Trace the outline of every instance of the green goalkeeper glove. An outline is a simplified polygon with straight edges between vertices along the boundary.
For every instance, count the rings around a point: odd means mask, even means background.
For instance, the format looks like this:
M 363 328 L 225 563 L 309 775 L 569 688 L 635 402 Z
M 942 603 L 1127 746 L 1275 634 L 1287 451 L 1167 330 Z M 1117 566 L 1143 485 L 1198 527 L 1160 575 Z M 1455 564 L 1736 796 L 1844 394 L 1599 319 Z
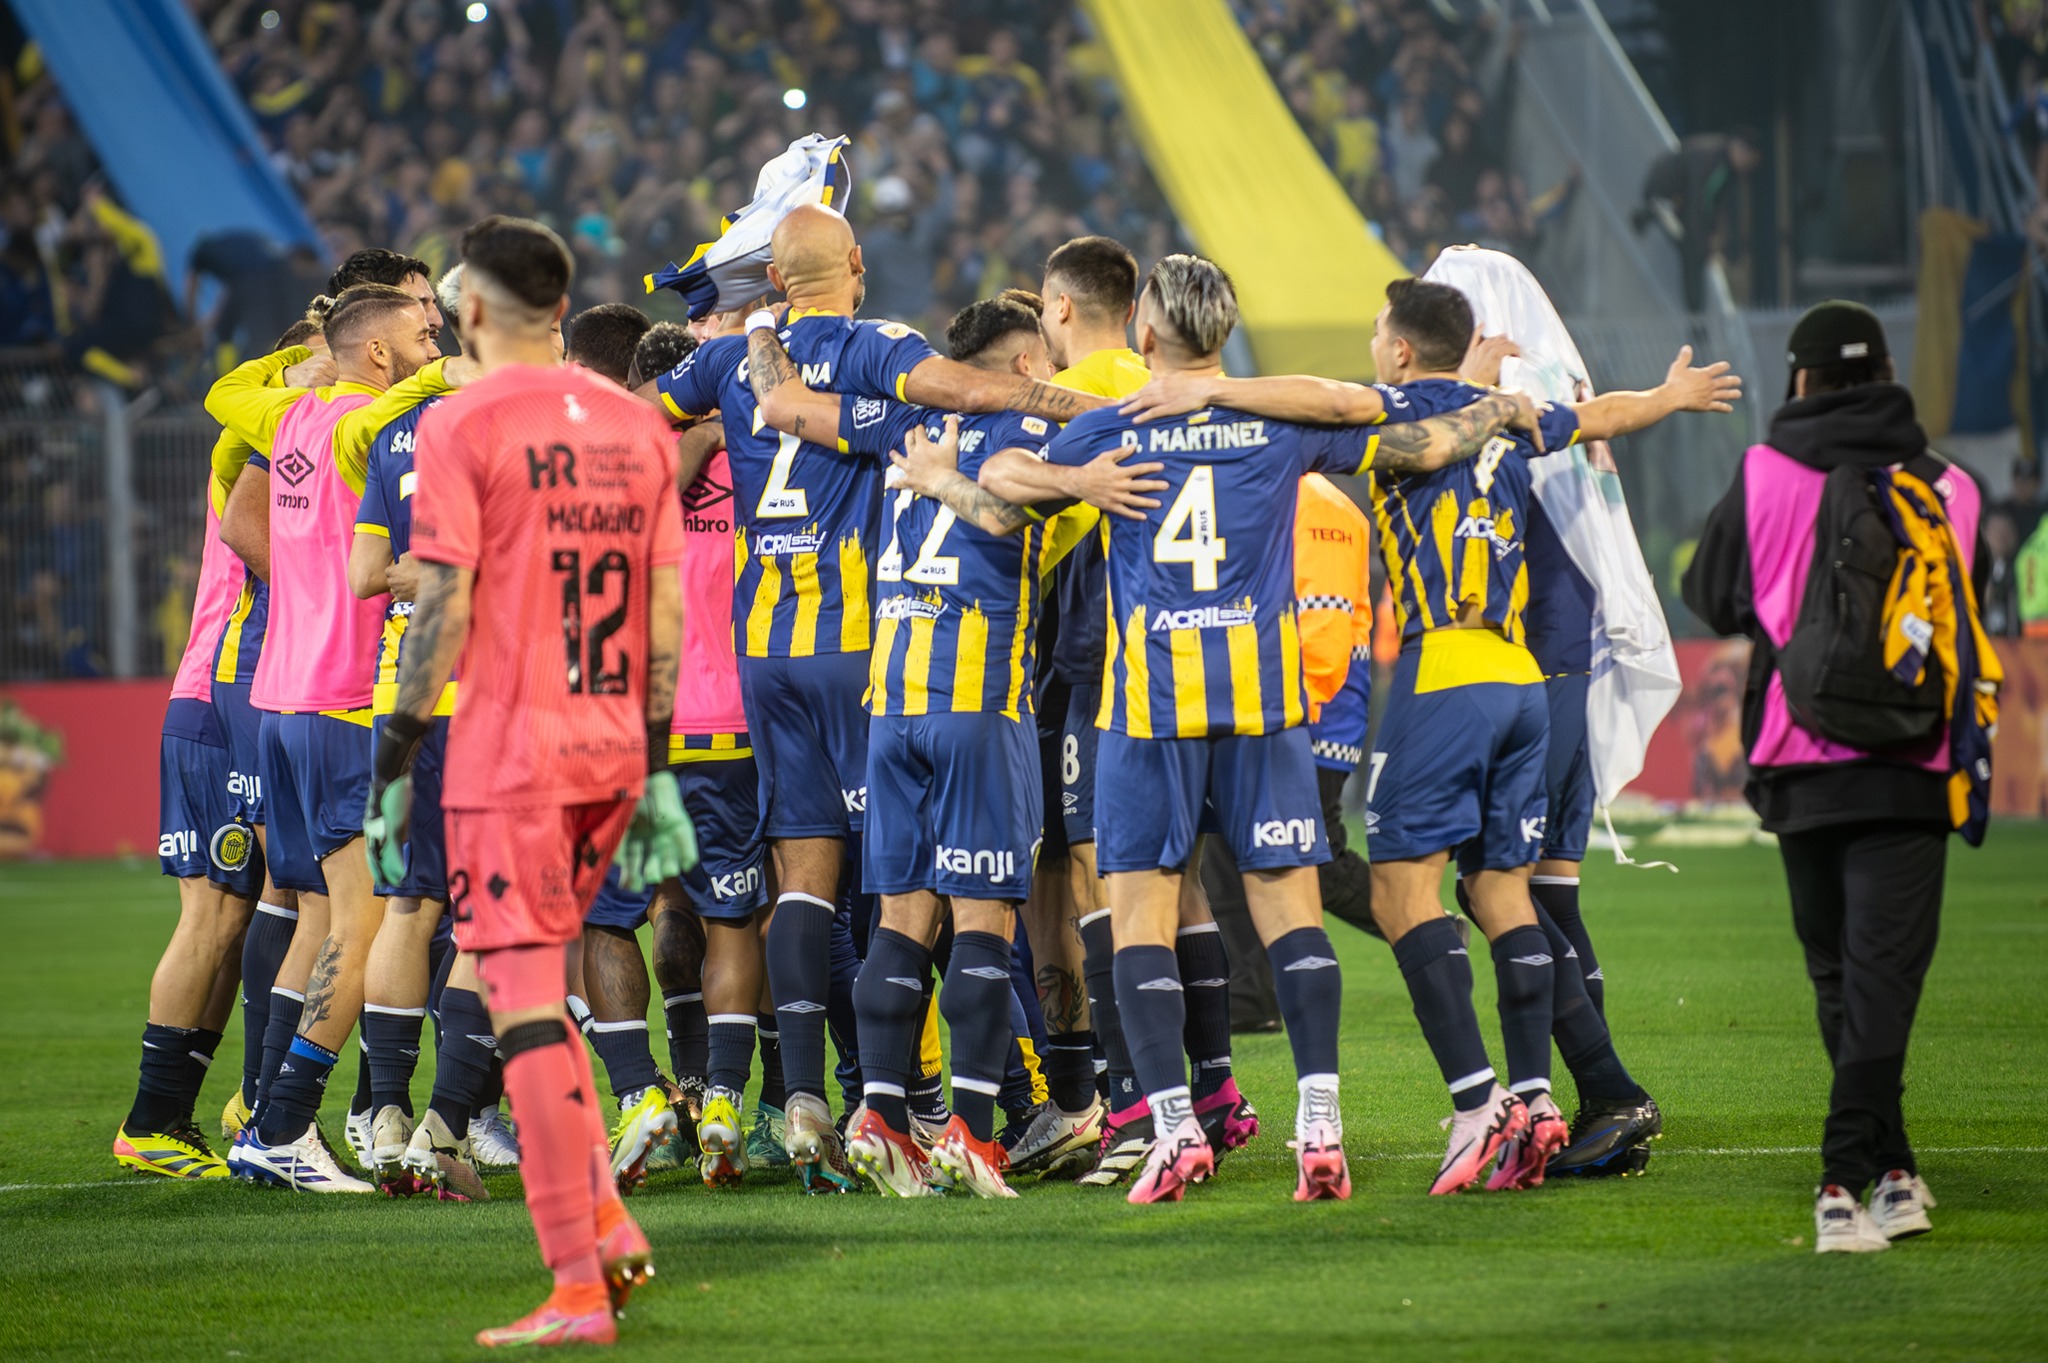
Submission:
M 404 713 L 387 716 L 379 730 L 373 756 L 371 788 L 363 825 L 366 850 L 374 880 L 386 884 L 398 884 L 406 874 L 406 853 L 412 797 L 411 765 L 429 723 Z
M 674 774 L 662 769 L 648 775 L 643 793 L 614 860 L 621 870 L 621 881 L 626 890 L 635 894 L 658 882 L 677 877 L 698 863 L 698 851 L 692 822 L 684 809 Z

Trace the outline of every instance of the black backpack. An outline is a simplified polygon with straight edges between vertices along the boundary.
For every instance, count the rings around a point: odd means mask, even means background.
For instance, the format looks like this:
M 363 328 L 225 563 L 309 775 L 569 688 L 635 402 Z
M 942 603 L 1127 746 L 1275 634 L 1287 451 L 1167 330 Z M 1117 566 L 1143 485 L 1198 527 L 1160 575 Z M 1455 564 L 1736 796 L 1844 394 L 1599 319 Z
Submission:
M 1814 555 L 1793 633 L 1775 659 L 1792 719 L 1815 735 L 1867 752 L 1884 752 L 1928 743 L 1940 734 L 1944 720 L 1945 681 L 1937 658 L 1930 656 L 1919 685 L 1903 684 L 1884 664 L 1885 605 L 1903 545 L 1879 503 L 1870 473 L 1844 465 L 1828 473 L 1816 518 Z

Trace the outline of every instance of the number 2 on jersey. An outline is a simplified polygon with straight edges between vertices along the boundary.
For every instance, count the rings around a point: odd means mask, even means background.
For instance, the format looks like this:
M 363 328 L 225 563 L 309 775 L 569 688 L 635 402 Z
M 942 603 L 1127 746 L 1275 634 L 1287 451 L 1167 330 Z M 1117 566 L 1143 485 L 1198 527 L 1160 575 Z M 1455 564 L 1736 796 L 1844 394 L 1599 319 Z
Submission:
M 1191 566 L 1195 591 L 1212 591 L 1218 587 L 1217 565 L 1226 557 L 1227 544 L 1218 532 L 1213 466 L 1197 465 L 1190 470 L 1187 480 L 1169 508 L 1153 542 L 1153 560 L 1160 563 L 1186 563 Z
M 904 567 L 898 520 L 916 494 L 905 490 L 898 492 L 891 516 L 891 538 L 882 556 L 876 562 L 876 576 L 879 581 L 907 580 L 930 585 L 956 585 L 959 580 L 959 560 L 957 556 L 942 556 L 937 553 L 958 517 L 952 509 L 941 507 L 914 560 L 908 568 Z
M 614 695 L 627 693 L 630 658 L 622 648 L 615 652 L 612 666 L 606 667 L 605 646 L 625 624 L 630 596 L 631 566 L 623 553 L 615 549 L 604 552 L 584 574 L 579 550 L 559 549 L 552 554 L 551 569 L 562 577 L 562 622 L 566 663 L 567 688 L 570 694 Z M 586 632 L 584 621 L 586 595 L 594 599 L 604 597 L 616 578 L 617 606 L 592 621 Z
M 767 481 L 757 505 L 757 515 L 762 518 L 790 518 L 806 516 L 809 512 L 807 495 L 804 489 L 790 486 L 793 463 L 802 442 L 793 434 L 781 433 Z

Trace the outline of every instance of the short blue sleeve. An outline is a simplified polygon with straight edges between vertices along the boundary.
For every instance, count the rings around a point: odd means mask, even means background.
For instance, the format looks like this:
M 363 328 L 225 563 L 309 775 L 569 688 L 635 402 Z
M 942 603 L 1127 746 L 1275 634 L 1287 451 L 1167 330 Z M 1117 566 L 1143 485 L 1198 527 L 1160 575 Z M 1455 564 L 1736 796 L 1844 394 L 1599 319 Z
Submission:
M 1085 465 L 1105 451 L 1126 443 L 1123 431 L 1117 429 L 1122 417 L 1114 408 L 1100 408 L 1077 417 L 1054 435 L 1045 447 L 1045 458 L 1052 463 L 1073 466 Z
M 919 364 L 936 354 L 922 334 L 902 323 L 883 321 L 857 322 L 841 354 L 837 387 L 843 392 L 892 397 L 902 401 L 906 398 L 905 383 L 910 372 Z
M 942 421 L 943 414 L 929 408 L 873 397 L 842 395 L 839 439 L 842 450 L 850 453 L 871 456 L 885 461 L 890 451 L 903 451 L 908 432 L 926 423 Z
M 1379 433 L 1377 426 L 1324 427 L 1316 426 L 1289 426 L 1297 438 L 1301 471 L 1345 475 L 1354 475 L 1364 472 L 1378 443 Z
M 670 372 L 656 379 L 657 390 L 664 406 L 673 418 L 684 420 L 700 417 L 720 408 L 720 384 L 745 355 L 746 339 L 737 337 L 718 337 L 703 343 Z

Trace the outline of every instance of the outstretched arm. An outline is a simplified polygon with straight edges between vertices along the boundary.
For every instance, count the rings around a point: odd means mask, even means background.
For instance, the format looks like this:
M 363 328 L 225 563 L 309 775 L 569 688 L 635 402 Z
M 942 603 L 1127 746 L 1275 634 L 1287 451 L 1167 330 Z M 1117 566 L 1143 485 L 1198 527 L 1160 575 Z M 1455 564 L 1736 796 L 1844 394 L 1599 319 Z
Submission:
M 1012 373 L 982 369 L 933 354 L 918 363 L 905 378 L 902 397 L 911 403 L 971 413 L 990 413 L 1010 410 L 1062 423 L 1115 400 Z
M 1742 394 L 1742 382 L 1725 361 L 1698 367 L 1692 365 L 1692 347 L 1684 345 L 1668 370 L 1665 382 L 1652 390 L 1611 392 L 1576 404 L 1583 440 L 1609 439 L 1641 430 L 1681 411 L 1728 413 Z
M 1539 452 L 1542 448 L 1538 408 L 1525 394 L 1492 394 L 1457 411 L 1414 422 L 1391 423 L 1377 429 L 1375 445 L 1366 467 L 1400 476 L 1429 472 L 1477 455 L 1491 437 L 1512 426 L 1530 432 Z
M 1125 401 L 1120 410 L 1138 423 L 1193 412 L 1209 406 L 1225 406 L 1278 420 L 1327 425 L 1366 425 L 1381 420 L 1386 411 L 1383 395 L 1372 386 L 1303 375 L 1232 379 L 1219 374 L 1173 373 L 1156 376 L 1142 389 Z

